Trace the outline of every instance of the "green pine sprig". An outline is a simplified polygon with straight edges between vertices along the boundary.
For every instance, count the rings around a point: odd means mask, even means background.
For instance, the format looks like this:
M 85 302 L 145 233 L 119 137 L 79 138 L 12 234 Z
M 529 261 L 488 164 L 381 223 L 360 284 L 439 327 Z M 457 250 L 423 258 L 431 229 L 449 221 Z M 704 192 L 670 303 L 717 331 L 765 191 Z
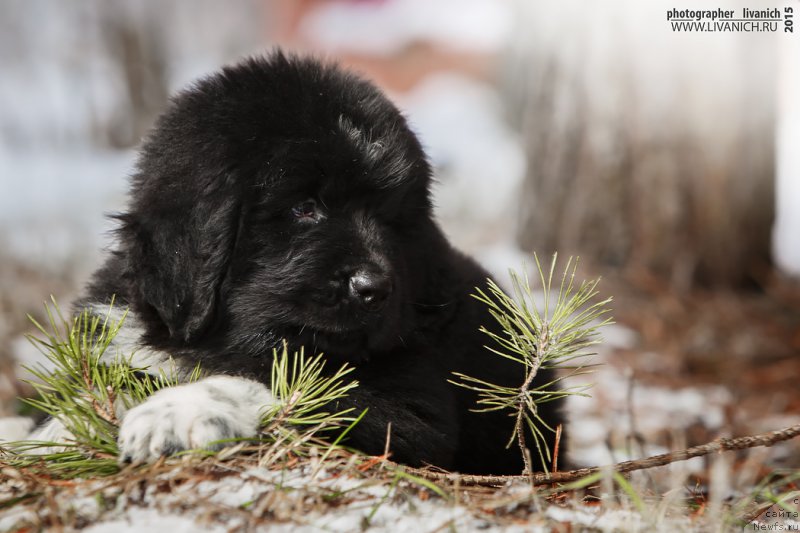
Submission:
M 492 316 L 500 326 L 501 334 L 482 326 L 480 330 L 494 340 L 494 346 L 486 346 L 493 353 L 516 362 L 524 367 L 524 377 L 519 387 L 502 386 L 459 373 L 454 373 L 457 379 L 450 382 L 478 393 L 476 412 L 507 410 L 514 412 L 515 422 L 508 446 L 516 440 L 524 461 L 526 472 L 532 472 L 524 428 L 530 430 L 543 468 L 546 472 L 553 456 L 546 444 L 545 431 L 556 432 L 538 414 L 539 405 L 573 395 L 587 396 L 588 384 L 565 386 L 561 383 L 566 378 L 587 373 L 592 365 L 585 363 L 586 358 L 595 354 L 589 349 L 600 342 L 598 329 L 612 322 L 607 306 L 612 298 L 590 303 L 598 294 L 597 287 L 599 280 L 576 282 L 577 260 L 569 259 L 558 284 L 554 286 L 554 276 L 558 254 L 554 254 L 548 271 L 543 269 L 538 257 L 534 255 L 543 293 L 540 306 L 526 272 L 521 276 L 510 270 L 514 295 L 509 296 L 493 280 L 488 280 L 487 290 L 476 288 L 475 298 L 487 305 Z M 568 371 L 548 382 L 535 382 L 539 369 L 554 369 Z
M 52 299 L 52 305 L 45 305 L 47 327 L 29 316 L 40 335 L 26 337 L 49 360 L 51 369 L 39 364 L 25 369 L 36 379 L 27 380 L 37 393 L 36 397 L 22 399 L 25 403 L 60 421 L 70 435 L 66 442 L 27 441 L 8 444 L 17 464 L 45 462 L 56 472 L 72 475 L 96 474 L 101 475 L 117 472 L 117 441 L 120 412 L 142 402 L 157 389 L 178 384 L 174 374 L 161 373 L 157 378 L 148 374 L 145 369 L 130 365 L 130 354 L 111 354 L 112 342 L 122 327 L 126 314 L 115 320 L 113 299 L 105 318 L 95 315 L 86 310 L 69 320 L 64 317 L 56 301 Z M 189 380 L 199 378 L 199 369 L 195 369 Z
M 56 477 L 95 476 L 109 475 L 119 471 L 117 438 L 123 412 L 142 402 L 159 389 L 197 380 L 202 375 L 199 366 L 185 379 L 180 379 L 175 370 L 155 376 L 147 373 L 148 369 L 131 365 L 131 354 L 113 353 L 113 340 L 123 326 L 126 313 L 119 315 L 111 304 L 105 318 L 85 311 L 67 321 L 54 299 L 51 305 L 46 305 L 47 327 L 29 317 L 40 333 L 28 338 L 50 362 L 51 369 L 41 364 L 26 369 L 36 378 L 29 381 L 39 397 L 22 400 L 61 422 L 71 436 L 64 442 L 30 440 L 5 444 L 0 450 L 0 461 L 18 467 L 34 467 Z M 248 441 L 273 462 L 289 454 L 302 455 L 314 447 L 326 447 L 319 434 L 336 428 L 343 429 L 332 445 L 328 444 L 326 454 L 330 452 L 363 416 L 352 416 L 353 409 L 339 409 L 336 403 L 359 383 L 347 379 L 353 369 L 345 365 L 330 375 L 326 375 L 323 356 L 306 357 L 303 350 L 293 354 L 285 347 L 275 351 L 271 383 L 273 393 L 280 402 L 265 411 L 262 421 L 262 435 L 253 439 L 231 439 L 235 441 Z M 232 453 L 229 449 L 219 454 L 227 458 Z M 195 450 L 203 455 L 215 454 L 209 451 Z
M 337 410 L 337 402 L 358 386 L 358 381 L 345 379 L 354 369 L 345 364 L 330 376 L 324 374 L 325 364 L 322 353 L 310 358 L 306 356 L 302 347 L 299 352 L 290 354 L 285 344 L 282 350 L 274 350 L 274 359 L 271 376 L 271 391 L 279 401 L 276 405 L 266 411 L 262 420 L 265 432 L 281 426 L 322 426 L 329 429 L 354 421 L 355 417 L 351 416 L 353 408 Z

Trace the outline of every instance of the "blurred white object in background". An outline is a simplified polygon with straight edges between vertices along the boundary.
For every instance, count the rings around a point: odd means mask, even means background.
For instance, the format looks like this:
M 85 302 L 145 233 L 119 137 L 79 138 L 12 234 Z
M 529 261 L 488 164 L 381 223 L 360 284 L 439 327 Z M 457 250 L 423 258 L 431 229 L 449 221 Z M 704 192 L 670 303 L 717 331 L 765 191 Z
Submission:
M 435 2 L 424 0 L 329 2 L 318 7 L 303 21 L 300 31 L 306 39 L 331 52 L 342 53 L 367 53 L 371 55 L 390 55 L 398 53 L 412 42 L 430 42 L 454 49 L 473 52 L 489 52 L 496 51 L 507 43 L 512 27 L 512 13 L 506 1 L 498 0 L 439 0 Z
M 115 225 L 105 216 L 121 209 L 127 187 L 126 177 L 133 165 L 133 152 L 127 151 L 93 150 L 82 147 L 70 151 L 43 148 L 37 151 L 21 150 L 12 153 L 0 151 L 0 171 L 3 183 L 3 193 L 0 197 L 0 237 L 4 255 L 53 273 L 62 273 L 66 269 L 78 275 L 91 271 L 100 259 L 101 247 L 109 245 L 109 232 Z
M 470 248 L 473 240 L 482 241 L 482 232 L 494 233 L 489 240 L 494 241 L 512 237 L 515 222 L 518 190 L 525 171 L 525 158 L 517 135 L 503 120 L 503 105 L 495 89 L 487 84 L 455 74 L 445 72 L 427 77 L 401 99 L 400 105 L 407 113 L 412 128 L 419 135 L 435 169 L 434 199 L 437 214 L 449 235 L 461 245 Z
M 786 35 L 781 44 L 780 53 L 781 63 L 778 80 L 777 140 L 776 215 L 773 237 L 773 251 L 777 265 L 785 272 L 800 277 L 800 38 L 789 38 L 794 36 Z

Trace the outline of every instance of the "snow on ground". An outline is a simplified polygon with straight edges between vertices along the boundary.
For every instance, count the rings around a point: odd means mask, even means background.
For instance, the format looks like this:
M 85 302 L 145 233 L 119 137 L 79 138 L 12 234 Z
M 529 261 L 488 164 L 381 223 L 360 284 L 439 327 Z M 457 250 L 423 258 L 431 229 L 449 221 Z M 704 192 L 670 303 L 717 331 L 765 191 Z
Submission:
M 668 450 L 656 445 L 646 445 L 643 451 L 637 447 L 632 451 L 626 438 L 635 433 L 643 435 L 646 441 L 651 441 L 658 432 L 668 429 L 679 434 L 697 423 L 712 431 L 719 430 L 724 424 L 724 409 L 734 400 L 728 390 L 720 386 L 691 387 L 678 389 L 633 384 L 620 368 L 605 364 L 589 376 L 570 380 L 566 383 L 590 382 L 595 385 L 588 391 L 591 397 L 572 396 L 567 400 L 569 448 L 571 458 L 579 466 L 602 465 L 664 453 Z M 702 470 L 703 460 L 692 460 L 687 463 L 698 472 Z M 601 355 L 595 362 L 605 362 Z
M 449 530 L 454 531 L 502 530 L 508 532 L 546 532 L 559 523 L 605 530 L 636 530 L 669 531 L 676 526 L 686 531 L 700 531 L 687 517 L 678 517 L 660 526 L 655 525 L 654 518 L 623 507 L 584 506 L 574 503 L 539 506 L 529 487 L 517 485 L 499 491 L 494 502 L 490 499 L 477 506 L 443 500 L 404 482 L 396 488 L 348 476 L 331 476 L 324 472 L 313 478 L 309 469 L 279 471 L 253 467 L 240 473 L 215 479 L 181 479 L 178 469 L 168 470 L 141 484 L 123 487 L 98 480 L 54 493 L 49 509 L 35 510 L 20 506 L 0 512 L 0 531 L 9 531 L 28 525 L 36 526 L 55 509 L 71 523 L 91 533 L 152 531 L 156 532 L 223 531 L 358 531 L 367 528 L 371 531 L 396 533 Z
M 68 506 L 80 522 L 92 523 L 87 532 L 194 531 L 201 525 L 206 531 L 227 531 L 244 529 L 254 525 L 247 512 L 251 508 L 254 516 L 269 505 L 272 516 L 268 527 L 269 531 L 358 531 L 367 522 L 375 532 L 417 532 L 422 525 L 426 529 L 454 527 L 458 530 L 473 530 L 486 525 L 486 521 L 474 517 L 470 511 L 458 505 L 445 504 L 439 499 L 423 499 L 416 495 L 404 494 L 402 498 L 395 498 L 393 490 L 366 480 L 343 476 L 332 477 L 323 473 L 312 479 L 309 469 L 278 471 L 255 467 L 240 474 L 217 479 L 183 482 L 165 491 L 163 483 L 170 482 L 170 474 L 162 475 L 148 485 L 143 492 L 120 493 L 103 489 L 103 482 L 91 483 L 81 488 L 82 495 L 64 494 L 63 501 L 57 501 L 58 506 Z M 18 509 L 0 515 L 0 531 L 10 530 L 27 520 L 33 523 L 37 520 L 35 513 Z M 321 512 L 313 510 L 316 495 L 342 499 L 342 504 Z M 214 520 L 213 513 L 219 513 L 225 521 Z M 110 510 L 107 503 L 101 504 L 103 499 L 114 502 Z

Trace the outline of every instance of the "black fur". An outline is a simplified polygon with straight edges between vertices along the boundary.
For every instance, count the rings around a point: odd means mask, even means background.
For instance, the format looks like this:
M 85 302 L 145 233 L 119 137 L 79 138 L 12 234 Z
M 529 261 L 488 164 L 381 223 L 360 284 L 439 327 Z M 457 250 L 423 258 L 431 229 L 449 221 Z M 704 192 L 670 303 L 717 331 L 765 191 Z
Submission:
M 345 403 L 369 412 L 351 434 L 349 444 L 371 454 L 383 453 L 387 424 L 391 422 L 391 451 L 395 460 L 414 465 L 426 463 L 471 473 L 520 473 L 522 465 L 517 448 L 505 449 L 514 420 L 503 413 L 472 413 L 476 395 L 447 383 L 453 370 L 505 385 L 522 383 L 523 368 L 485 350 L 488 337 L 478 331 L 480 326 L 496 327 L 483 305 L 470 297 L 476 286 L 484 286 L 488 273 L 449 245 L 433 218 L 429 190 L 431 171 L 422 148 L 399 111 L 372 84 L 330 65 L 275 53 L 227 67 L 177 95 L 142 147 L 127 212 L 119 216 L 119 247 L 94 277 L 83 304 L 108 301 L 113 293 L 145 324 L 145 343 L 191 365 L 199 362 L 208 370 L 269 380 L 272 352 L 285 339 L 294 350 L 304 345 L 307 352 L 324 352 L 332 369 L 345 360 L 353 364 L 360 384 Z M 382 279 L 387 292 L 371 307 L 350 288 L 357 271 Z M 561 422 L 556 405 L 539 414 L 554 427 Z

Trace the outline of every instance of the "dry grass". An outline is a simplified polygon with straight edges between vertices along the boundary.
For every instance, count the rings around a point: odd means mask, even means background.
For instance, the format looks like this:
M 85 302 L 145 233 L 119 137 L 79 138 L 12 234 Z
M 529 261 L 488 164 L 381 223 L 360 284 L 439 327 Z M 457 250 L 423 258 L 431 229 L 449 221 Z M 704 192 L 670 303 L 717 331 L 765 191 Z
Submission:
M 709 471 L 709 483 L 691 486 L 686 478 L 673 479 L 671 487 L 653 487 L 644 475 L 620 479 L 601 475 L 584 481 L 547 487 L 534 487 L 514 477 L 501 486 L 465 485 L 454 478 L 431 483 L 420 470 L 410 475 L 409 470 L 388 460 L 386 456 L 368 457 L 337 449 L 321 462 L 322 450 L 304 457 L 276 453 L 274 446 L 242 444 L 212 457 L 186 456 L 143 466 L 130 466 L 106 478 L 63 480 L 49 476 L 46 469 L 1 467 L 5 479 L 0 490 L 0 527 L 11 531 L 80 529 L 92 524 L 105 524 L 110 531 L 118 520 L 131 521 L 131 527 L 145 527 L 155 519 L 144 511 L 181 518 L 206 529 L 237 530 L 260 530 L 301 527 L 347 531 L 355 529 L 391 530 L 393 524 L 416 522 L 420 531 L 432 531 L 439 527 L 461 529 L 514 527 L 562 531 L 578 529 L 672 531 L 676 528 L 686 531 L 728 530 L 753 518 L 772 503 L 770 497 L 797 489 L 798 475 L 776 474 L 752 492 L 736 498 L 722 498 L 709 492 L 728 473 Z

